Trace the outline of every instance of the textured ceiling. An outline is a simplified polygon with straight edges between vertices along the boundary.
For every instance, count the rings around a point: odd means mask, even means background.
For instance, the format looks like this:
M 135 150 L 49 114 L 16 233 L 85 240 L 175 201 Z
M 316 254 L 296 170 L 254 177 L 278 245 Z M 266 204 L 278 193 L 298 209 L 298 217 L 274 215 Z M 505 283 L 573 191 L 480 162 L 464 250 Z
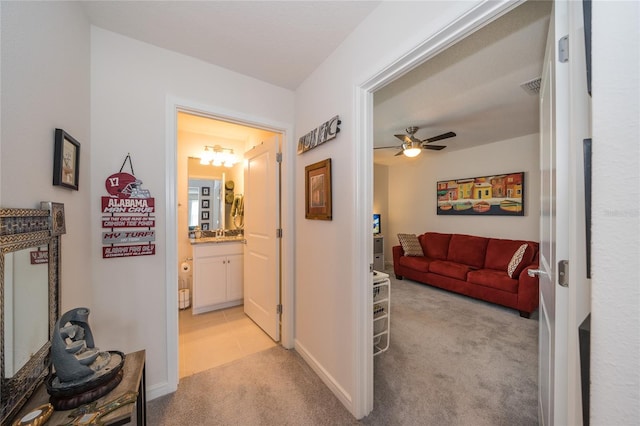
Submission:
M 551 2 L 531 1 L 520 6 L 459 42 L 399 79 L 384 87 L 374 94 L 374 146 L 398 146 L 402 143 L 392 135 L 405 133 L 406 127 L 415 126 L 420 128 L 415 136 L 422 140 L 450 131 L 456 132 L 457 137 L 434 143 L 448 146 L 444 151 L 424 151 L 423 155 L 434 155 L 531 134 L 538 132 L 538 97 L 523 90 L 521 84 L 541 76 Z M 375 150 L 375 162 L 381 164 L 394 164 L 404 160 L 403 156 L 394 157 L 400 148 Z
M 437 143 L 447 145 L 445 151 L 425 151 L 423 155 L 434 155 L 526 135 L 538 132 L 538 98 L 525 92 L 520 85 L 541 75 L 551 1 L 528 1 L 438 55 L 374 94 L 374 146 L 399 146 L 400 142 L 392 135 L 402 133 L 410 126 L 419 126 L 416 137 L 424 139 L 452 130 L 459 136 Z M 150 44 L 184 54 L 278 86 L 294 90 L 325 60 L 380 2 L 374 1 L 84 1 L 83 6 L 92 24 Z M 373 153 L 376 164 L 396 164 L 407 159 L 403 156 L 393 156 L 399 149 L 378 149 Z
M 374 93 L 374 146 L 399 146 L 401 142 L 392 135 L 405 133 L 406 127 L 417 126 L 421 129 L 414 135 L 421 140 L 450 131 L 456 132 L 457 137 L 434 143 L 448 146 L 444 151 L 424 151 L 423 155 L 434 155 L 531 134 L 538 132 L 538 97 L 523 90 L 519 85 L 541 76 L 551 2 L 531 1 L 520 6 L 459 42 L 399 79 Z M 375 153 L 376 163 L 393 164 L 403 160 L 403 156 L 393 157 L 400 149 L 377 149 Z
M 160 47 L 181 53 L 278 86 L 294 90 L 304 81 L 380 2 L 376 1 L 84 1 L 82 6 L 93 25 Z

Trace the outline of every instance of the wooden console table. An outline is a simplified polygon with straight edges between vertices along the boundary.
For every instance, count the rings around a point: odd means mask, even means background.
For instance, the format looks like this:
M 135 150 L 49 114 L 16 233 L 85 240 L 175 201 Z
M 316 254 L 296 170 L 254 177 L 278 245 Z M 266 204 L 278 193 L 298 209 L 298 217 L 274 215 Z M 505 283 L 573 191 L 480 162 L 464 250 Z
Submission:
M 104 416 L 101 420 L 105 426 L 113 426 L 124 425 L 132 421 L 132 415 L 135 407 L 136 411 L 136 426 L 146 426 L 145 362 L 145 350 L 126 354 L 123 369 L 123 378 L 116 388 L 106 395 L 96 400 L 98 407 L 129 391 L 138 392 L 136 404 L 128 404 Z M 21 418 L 31 411 L 44 404 L 48 403 L 49 397 L 46 387 L 43 383 L 37 389 L 16 417 L 16 419 Z M 72 410 L 65 411 L 55 411 L 44 425 L 57 425 L 66 424 L 71 420 L 68 416 Z

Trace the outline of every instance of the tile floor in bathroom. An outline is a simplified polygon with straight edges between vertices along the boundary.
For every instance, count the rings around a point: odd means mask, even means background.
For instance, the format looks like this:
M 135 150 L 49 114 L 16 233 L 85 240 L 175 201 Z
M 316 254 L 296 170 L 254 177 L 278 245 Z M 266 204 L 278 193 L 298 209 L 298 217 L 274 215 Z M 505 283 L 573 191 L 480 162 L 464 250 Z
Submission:
M 266 334 L 245 314 L 242 305 L 235 307 L 194 315 L 190 308 L 179 311 L 179 377 L 182 378 L 232 361 L 263 350 L 276 346 L 275 342 Z

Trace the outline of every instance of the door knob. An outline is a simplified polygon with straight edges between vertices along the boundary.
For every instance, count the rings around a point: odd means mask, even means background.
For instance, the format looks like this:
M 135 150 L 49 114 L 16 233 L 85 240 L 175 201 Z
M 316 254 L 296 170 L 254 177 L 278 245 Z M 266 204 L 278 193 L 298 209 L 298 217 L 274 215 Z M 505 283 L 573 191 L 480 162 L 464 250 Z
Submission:
M 533 277 L 541 275 L 547 275 L 546 271 L 545 271 L 541 269 L 529 269 L 527 272 L 529 277 Z

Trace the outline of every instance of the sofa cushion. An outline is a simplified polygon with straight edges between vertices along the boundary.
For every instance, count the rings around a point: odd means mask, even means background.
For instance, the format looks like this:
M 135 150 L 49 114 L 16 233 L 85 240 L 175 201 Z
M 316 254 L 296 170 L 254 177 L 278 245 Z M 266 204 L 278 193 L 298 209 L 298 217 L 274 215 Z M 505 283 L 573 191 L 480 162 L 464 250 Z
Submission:
M 510 278 L 505 271 L 492 270 L 488 269 L 482 269 L 480 270 L 474 270 L 469 272 L 467 276 L 467 281 L 470 283 L 480 285 L 505 291 L 512 293 L 518 293 L 518 280 Z
M 514 270 L 512 277 L 517 277 L 523 268 L 532 262 L 536 250 L 533 244 L 526 241 L 518 240 L 496 239 L 490 239 L 487 245 L 484 268 L 498 270 L 508 271 L 508 267 L 515 253 L 523 244 L 527 244 L 527 248 L 523 254 L 521 261 Z
M 435 260 L 430 263 L 429 268 L 429 272 L 461 280 L 466 280 L 467 274 L 471 269 L 471 267 L 462 264 L 444 260 Z
M 448 250 L 451 237 L 451 234 L 445 234 L 432 232 L 428 232 L 419 236 L 418 238 L 422 247 L 425 256 L 433 259 L 446 260 L 447 258 Z
M 413 257 L 407 256 L 403 256 L 398 259 L 399 265 L 408 268 L 418 271 L 423 272 L 429 272 L 429 267 L 431 260 L 424 257 L 420 257 L 414 256 Z
M 398 236 L 399 241 L 403 249 L 405 256 L 424 256 L 424 254 L 421 246 L 416 235 L 414 234 L 409 234 L 399 233 Z
M 480 268 L 484 267 L 486 249 L 489 239 L 484 237 L 456 234 L 452 234 L 448 251 L 447 260 L 472 266 L 476 268 Z

